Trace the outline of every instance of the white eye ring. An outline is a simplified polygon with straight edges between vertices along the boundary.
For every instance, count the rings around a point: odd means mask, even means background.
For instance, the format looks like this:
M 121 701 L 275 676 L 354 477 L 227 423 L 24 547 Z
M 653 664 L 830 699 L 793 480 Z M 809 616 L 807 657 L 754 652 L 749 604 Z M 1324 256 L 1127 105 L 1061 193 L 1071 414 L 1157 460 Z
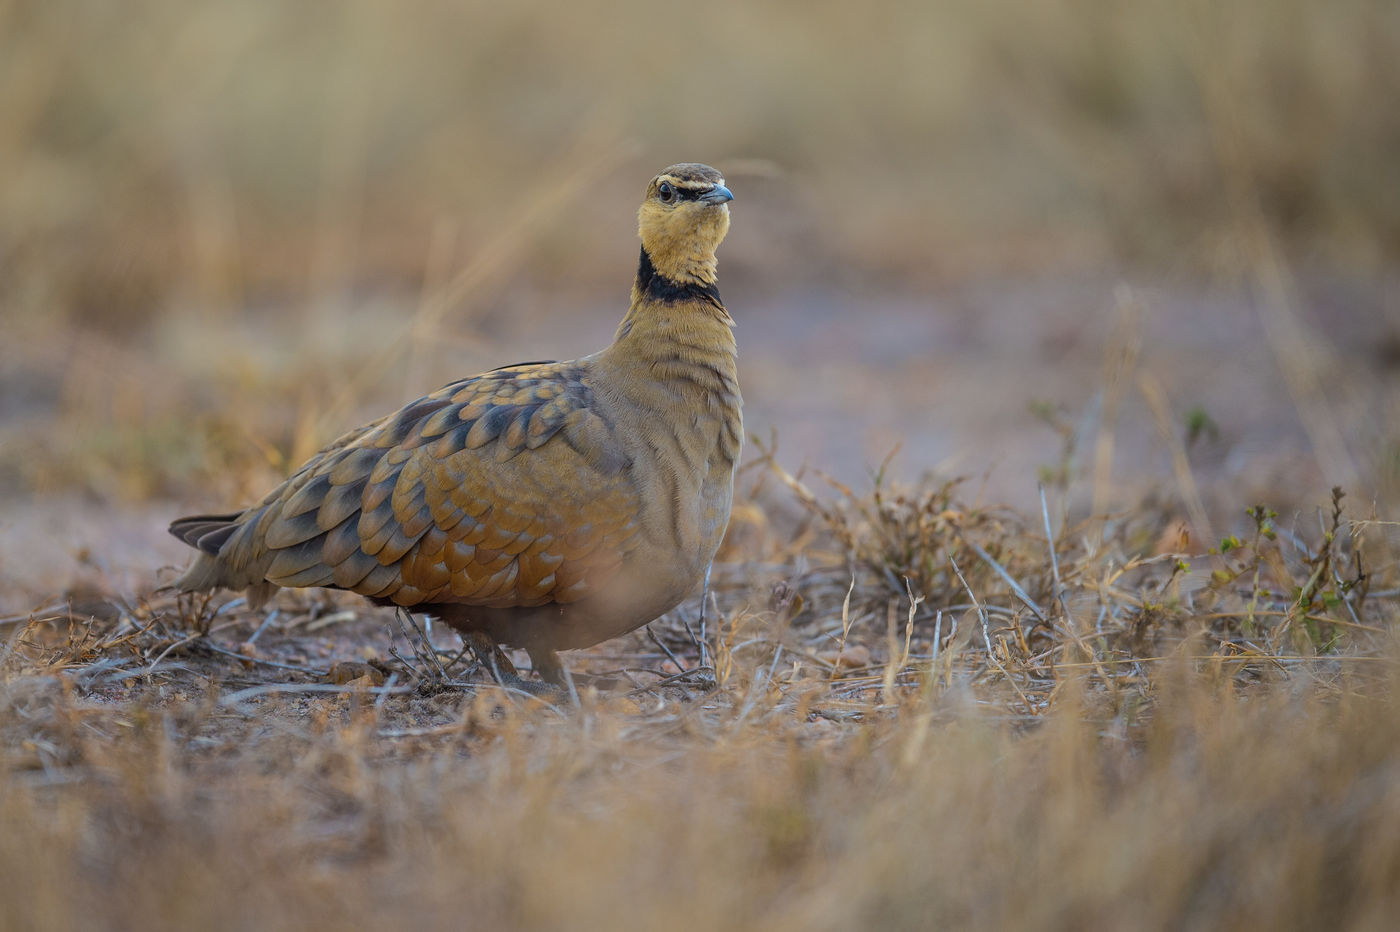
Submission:
M 675 188 L 668 182 L 662 182 L 658 189 L 659 196 L 663 202 L 671 202 L 675 196 Z

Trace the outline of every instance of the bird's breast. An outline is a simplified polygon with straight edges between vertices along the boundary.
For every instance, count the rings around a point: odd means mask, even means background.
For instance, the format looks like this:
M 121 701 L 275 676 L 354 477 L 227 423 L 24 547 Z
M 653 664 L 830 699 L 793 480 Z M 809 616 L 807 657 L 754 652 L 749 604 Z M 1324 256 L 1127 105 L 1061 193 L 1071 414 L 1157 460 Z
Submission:
M 652 546 L 648 559 L 663 558 L 671 564 L 666 572 L 683 576 L 703 571 L 717 549 L 728 522 L 732 498 L 733 476 L 742 445 L 742 405 L 731 319 L 723 308 L 705 304 L 653 306 L 642 305 L 633 308 L 630 328 L 599 357 L 593 371 L 599 383 L 594 395 L 609 407 L 609 420 L 628 451 L 632 478 L 637 485 L 643 527 Z

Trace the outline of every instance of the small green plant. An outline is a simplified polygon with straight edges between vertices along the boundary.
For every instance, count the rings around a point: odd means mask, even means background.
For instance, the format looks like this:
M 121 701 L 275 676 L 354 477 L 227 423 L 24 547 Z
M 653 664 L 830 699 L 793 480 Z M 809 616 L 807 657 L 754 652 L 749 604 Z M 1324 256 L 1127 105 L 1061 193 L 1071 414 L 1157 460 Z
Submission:
M 1187 411 L 1185 418 L 1186 436 L 1186 446 L 1190 448 L 1200 441 L 1203 437 L 1213 441 L 1218 439 L 1220 435 L 1219 425 L 1215 421 L 1202 406 L 1198 405 Z

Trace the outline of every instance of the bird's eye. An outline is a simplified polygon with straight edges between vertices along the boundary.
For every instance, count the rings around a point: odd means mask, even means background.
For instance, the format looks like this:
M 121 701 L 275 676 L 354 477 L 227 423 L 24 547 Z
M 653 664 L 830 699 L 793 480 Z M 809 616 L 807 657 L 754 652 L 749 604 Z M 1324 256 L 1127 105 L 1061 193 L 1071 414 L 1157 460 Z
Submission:
M 668 182 L 662 182 L 659 187 L 658 191 L 660 198 L 663 202 L 669 203 L 674 200 L 676 193 L 674 187 Z

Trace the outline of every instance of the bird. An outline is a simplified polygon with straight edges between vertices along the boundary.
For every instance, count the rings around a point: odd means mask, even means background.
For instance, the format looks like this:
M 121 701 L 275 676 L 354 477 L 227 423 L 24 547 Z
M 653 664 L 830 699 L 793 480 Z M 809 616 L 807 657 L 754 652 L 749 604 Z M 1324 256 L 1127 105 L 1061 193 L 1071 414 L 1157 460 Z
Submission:
M 718 291 L 716 250 L 729 230 L 732 193 L 716 168 L 681 162 L 652 177 L 637 216 L 641 253 L 627 311 L 606 349 L 573 360 L 514 364 L 456 381 L 386 416 L 350 431 L 316 454 L 259 502 L 236 513 L 178 518 L 168 529 L 198 553 L 172 585 L 180 591 L 245 590 L 250 606 L 260 607 L 278 588 L 321 587 L 353 591 L 378 604 L 429 615 L 453 627 L 498 676 L 522 682 L 501 647 L 524 648 L 538 677 L 551 687 L 564 687 L 569 676 L 557 652 L 588 647 L 644 626 L 679 604 L 705 580 L 728 524 L 743 433 L 734 322 Z

